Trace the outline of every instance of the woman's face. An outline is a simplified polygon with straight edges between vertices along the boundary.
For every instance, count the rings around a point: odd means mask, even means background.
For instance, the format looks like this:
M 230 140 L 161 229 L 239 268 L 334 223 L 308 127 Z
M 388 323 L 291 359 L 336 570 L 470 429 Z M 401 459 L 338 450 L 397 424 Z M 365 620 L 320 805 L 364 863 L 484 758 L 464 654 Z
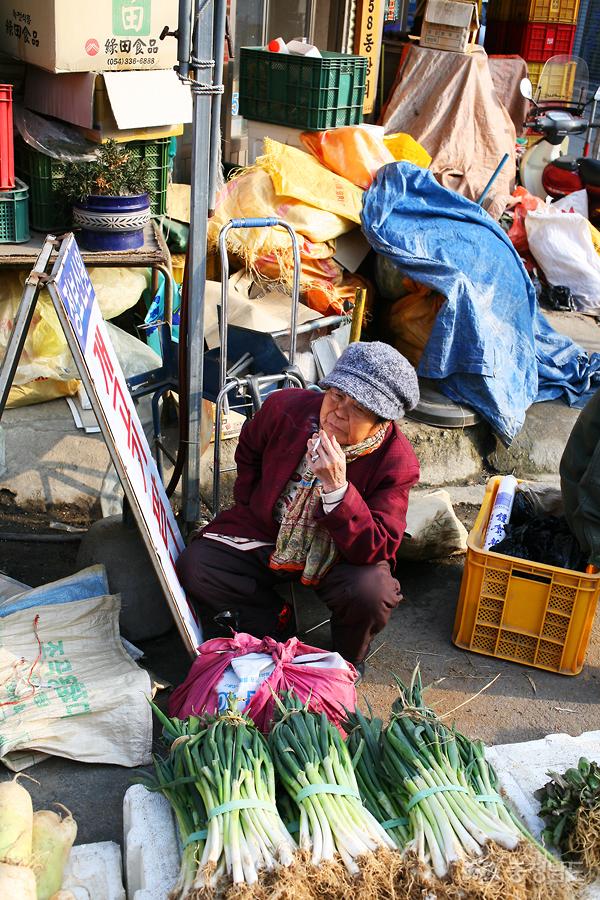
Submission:
M 330 438 L 335 436 L 341 446 L 351 446 L 359 443 L 376 433 L 381 422 L 376 415 L 363 407 L 348 395 L 335 388 L 330 388 L 325 392 L 320 415 L 320 426 Z

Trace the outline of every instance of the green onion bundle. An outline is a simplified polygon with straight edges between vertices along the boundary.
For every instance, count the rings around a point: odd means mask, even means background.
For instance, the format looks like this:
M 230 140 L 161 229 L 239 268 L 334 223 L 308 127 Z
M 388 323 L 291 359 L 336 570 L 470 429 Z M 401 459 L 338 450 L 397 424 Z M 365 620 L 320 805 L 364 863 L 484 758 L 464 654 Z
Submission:
M 183 848 L 180 872 L 177 884 L 169 896 L 174 900 L 184 899 L 192 889 L 197 873 L 198 861 L 204 852 L 204 839 L 206 835 L 206 810 L 199 794 L 191 789 L 195 777 L 189 774 L 192 768 L 191 751 L 195 743 L 201 740 L 206 730 L 199 718 L 193 716 L 184 721 L 168 718 L 152 703 L 155 713 L 163 725 L 163 739 L 171 751 L 166 759 L 153 756 L 155 775 L 140 775 L 137 780 L 149 790 L 162 793 L 169 802 L 176 819 Z
M 525 838 L 536 846 L 538 850 L 548 858 L 553 859 L 543 846 L 539 844 L 521 821 L 505 803 L 499 792 L 498 777 L 491 763 L 485 757 L 485 746 L 481 740 L 472 741 L 459 732 L 454 732 L 465 773 L 470 785 L 480 802 L 484 804 L 487 810 L 491 812 L 506 823 L 514 825 Z
M 400 697 L 394 705 L 392 718 L 383 735 L 383 763 L 390 787 L 408 812 L 412 837 L 411 847 L 422 862 L 429 862 L 438 878 L 445 877 L 451 865 L 461 860 L 479 856 L 490 841 L 508 850 L 515 850 L 522 835 L 509 815 L 499 815 L 497 809 L 487 808 L 486 804 L 496 807 L 498 795 L 493 794 L 491 785 L 484 783 L 486 793 L 482 795 L 475 792 L 465 769 L 454 733 L 445 727 L 430 709 L 423 705 L 420 675 L 416 672 L 409 688 L 398 682 Z
M 349 751 L 338 731 L 328 720 L 324 713 L 314 715 L 291 692 L 276 700 L 278 719 L 269 737 L 269 743 L 279 778 L 283 786 L 299 809 L 299 844 L 301 849 L 310 851 L 313 865 L 318 866 L 324 861 L 333 862 L 338 854 L 350 875 L 356 875 L 360 871 L 357 861 L 363 855 L 385 848 L 394 849 L 394 842 L 362 803 Z
M 230 711 L 215 720 L 201 742 L 191 750 L 196 778 L 195 786 L 207 810 L 207 836 L 195 883 L 196 888 L 215 885 L 221 876 L 227 876 L 236 884 L 257 882 L 261 869 L 273 870 L 278 863 L 288 867 L 293 861 L 295 845 L 277 811 L 274 768 L 264 738 L 247 718 Z
M 408 814 L 396 795 L 387 788 L 382 762 L 382 744 L 383 722 L 378 718 L 367 719 L 357 707 L 353 713 L 347 712 L 344 725 L 348 733 L 346 742 L 352 757 L 352 762 L 361 796 L 366 807 L 395 842 L 400 849 L 408 843 L 410 836 Z
M 183 731 L 175 736 L 165 727 L 168 738 L 172 738 L 169 763 L 155 761 L 160 788 L 172 803 L 184 846 L 194 847 L 195 875 L 190 885 L 191 852 L 186 856 L 174 898 L 185 897 L 189 890 L 192 897 L 215 889 L 222 879 L 227 883 L 252 885 L 258 881 L 262 870 L 271 871 L 280 865 L 288 866 L 293 862 L 296 845 L 283 823 L 276 806 L 275 772 L 266 741 L 248 718 L 238 714 L 235 705 L 216 717 L 206 718 L 196 734 L 189 734 L 177 720 L 165 720 L 174 728 Z M 204 829 L 198 829 L 199 815 L 192 821 L 189 806 L 204 813 Z M 188 797 L 187 806 L 182 798 L 182 793 Z M 172 774 L 171 782 L 164 780 Z

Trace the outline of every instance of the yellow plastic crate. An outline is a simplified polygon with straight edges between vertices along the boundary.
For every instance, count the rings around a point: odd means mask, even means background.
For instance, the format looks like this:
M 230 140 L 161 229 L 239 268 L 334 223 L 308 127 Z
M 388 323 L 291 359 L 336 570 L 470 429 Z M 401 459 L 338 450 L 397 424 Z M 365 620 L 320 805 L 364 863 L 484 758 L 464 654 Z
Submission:
M 544 64 L 543 62 L 527 62 L 528 76 L 532 84 L 534 95 L 538 85 L 541 72 L 543 68 Z
M 579 10 L 579 0 L 508 0 L 511 5 L 511 18 L 520 22 L 534 22 L 576 24 Z
M 552 71 L 544 77 L 543 96 L 566 101 L 572 100 L 573 91 L 577 69 L 577 61 L 558 64 L 553 64 Z M 545 63 L 527 61 L 528 76 L 531 80 L 535 98 Z
M 567 675 L 577 675 L 583 667 L 600 591 L 600 574 L 588 574 L 514 558 L 482 549 L 487 526 L 501 477 L 493 477 L 488 482 L 483 503 L 474 526 L 468 537 L 465 565 L 453 633 L 453 642 L 462 649 Z

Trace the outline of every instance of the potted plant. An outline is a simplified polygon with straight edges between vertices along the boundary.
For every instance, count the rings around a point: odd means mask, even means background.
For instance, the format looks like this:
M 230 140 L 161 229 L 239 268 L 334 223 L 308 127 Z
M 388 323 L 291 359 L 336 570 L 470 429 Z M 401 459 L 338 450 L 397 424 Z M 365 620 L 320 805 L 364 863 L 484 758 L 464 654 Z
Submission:
M 120 251 L 140 248 L 144 241 L 143 231 L 145 226 L 150 220 L 150 199 L 149 174 L 145 161 L 135 157 L 127 145 L 120 145 L 113 141 L 109 141 L 99 148 L 97 158 L 94 162 L 65 164 L 64 181 L 66 196 L 73 204 L 73 220 L 75 225 L 81 227 L 80 242 L 86 249 L 96 251 Z

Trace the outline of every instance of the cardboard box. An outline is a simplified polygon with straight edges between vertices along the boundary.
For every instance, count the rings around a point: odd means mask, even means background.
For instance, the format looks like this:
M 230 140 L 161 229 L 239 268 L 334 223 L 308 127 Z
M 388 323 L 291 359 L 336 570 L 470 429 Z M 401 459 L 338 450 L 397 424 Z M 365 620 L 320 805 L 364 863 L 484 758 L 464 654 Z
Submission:
M 30 66 L 27 75 L 25 89 L 25 106 L 33 111 L 60 119 L 84 129 L 86 136 L 102 142 L 111 138 L 120 141 L 155 139 L 182 133 L 182 124 L 192 121 L 192 100 L 189 86 L 182 84 L 173 70 L 90 73 L 52 74 Z
M 421 31 L 420 46 L 432 49 L 439 49 L 465 53 L 475 44 L 479 22 L 476 3 L 464 2 L 460 0 L 428 0 Z
M 256 284 L 251 277 L 242 270 L 229 277 L 229 288 L 228 320 L 230 325 L 236 325 L 266 333 L 271 333 L 289 329 L 291 311 L 289 294 L 278 284 Z M 218 309 L 221 301 L 221 283 L 207 281 L 205 299 L 205 339 L 208 349 L 220 346 Z M 298 325 L 322 318 L 321 314 L 299 302 L 298 311 Z
M 0 23 L 0 51 L 16 57 L 52 72 L 75 72 L 164 69 L 174 66 L 177 60 L 177 42 L 172 36 L 160 41 L 160 34 L 167 24 L 170 30 L 176 30 L 178 18 L 178 0 L 45 0 L 15 0 L 5 4 Z
M 300 137 L 304 129 L 297 129 L 285 126 L 251 120 L 246 120 L 247 124 L 248 146 L 248 165 L 253 165 L 258 157 L 263 155 L 264 151 L 263 144 L 264 138 L 268 136 L 279 143 L 292 146 L 302 150 L 308 152 L 301 140 Z

